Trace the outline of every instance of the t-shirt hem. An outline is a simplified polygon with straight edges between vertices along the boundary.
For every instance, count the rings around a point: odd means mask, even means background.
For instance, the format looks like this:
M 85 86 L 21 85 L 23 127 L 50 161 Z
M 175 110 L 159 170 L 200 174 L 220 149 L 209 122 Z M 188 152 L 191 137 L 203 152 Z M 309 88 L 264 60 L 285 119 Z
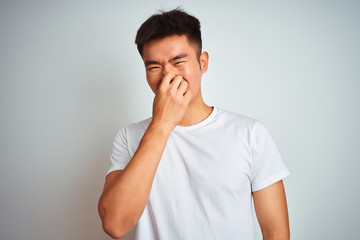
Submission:
M 285 178 L 290 174 L 288 170 L 284 170 L 277 174 L 277 175 L 272 177 L 272 178 L 267 179 L 257 184 L 253 185 L 252 186 L 252 192 L 254 192 L 265 188 Z
M 105 176 L 106 176 L 110 173 L 117 170 L 124 170 L 125 166 L 114 166 L 116 167 L 111 167 L 107 172 Z

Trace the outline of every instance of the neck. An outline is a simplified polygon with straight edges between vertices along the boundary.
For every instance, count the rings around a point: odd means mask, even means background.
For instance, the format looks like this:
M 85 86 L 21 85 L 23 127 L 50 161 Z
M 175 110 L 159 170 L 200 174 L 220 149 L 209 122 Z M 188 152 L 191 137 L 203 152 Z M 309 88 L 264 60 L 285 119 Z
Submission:
M 200 97 L 196 100 L 189 103 L 187 110 L 183 118 L 179 123 L 178 125 L 181 126 L 190 126 L 198 123 L 202 121 L 208 117 L 211 113 L 213 109 L 213 108 L 205 104 L 201 96 L 198 96 Z

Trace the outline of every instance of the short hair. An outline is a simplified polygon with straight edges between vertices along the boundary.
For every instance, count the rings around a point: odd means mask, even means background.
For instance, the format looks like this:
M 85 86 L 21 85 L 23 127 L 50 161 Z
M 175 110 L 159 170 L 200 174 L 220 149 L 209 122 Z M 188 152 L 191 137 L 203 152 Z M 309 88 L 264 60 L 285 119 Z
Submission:
M 147 43 L 153 40 L 160 39 L 173 35 L 186 35 L 188 41 L 197 45 L 197 55 L 200 56 L 202 47 L 202 42 L 201 35 L 200 24 L 199 20 L 195 17 L 190 15 L 184 11 L 178 8 L 167 12 L 161 10 L 159 14 L 155 14 L 148 18 L 140 27 L 137 32 L 135 43 L 137 44 L 137 48 L 142 58 L 143 56 L 143 46 Z

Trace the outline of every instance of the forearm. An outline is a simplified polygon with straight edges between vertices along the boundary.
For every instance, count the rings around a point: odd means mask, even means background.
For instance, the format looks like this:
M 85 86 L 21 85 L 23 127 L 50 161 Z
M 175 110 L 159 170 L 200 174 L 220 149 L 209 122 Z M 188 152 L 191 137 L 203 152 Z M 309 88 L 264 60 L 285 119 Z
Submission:
M 135 225 L 141 216 L 148 200 L 152 185 L 158 165 L 164 150 L 168 138 L 171 131 L 150 124 L 143 137 L 132 159 L 123 171 L 104 191 L 99 202 L 99 213 L 102 220 L 105 231 L 110 232 L 116 232 L 116 236 L 127 232 Z
M 123 171 L 109 174 L 106 180 L 104 190 L 99 202 L 99 214 L 102 220 L 104 230 L 111 236 L 115 238 L 119 238 L 124 235 L 137 223 L 143 212 L 149 197 L 156 171 L 167 142 L 169 136 L 171 132 L 182 119 L 185 113 L 191 99 L 191 92 L 187 90 L 187 83 L 181 76 L 167 72 L 162 78 L 154 99 L 153 106 L 153 116 L 152 121 L 145 132 L 133 157 Z

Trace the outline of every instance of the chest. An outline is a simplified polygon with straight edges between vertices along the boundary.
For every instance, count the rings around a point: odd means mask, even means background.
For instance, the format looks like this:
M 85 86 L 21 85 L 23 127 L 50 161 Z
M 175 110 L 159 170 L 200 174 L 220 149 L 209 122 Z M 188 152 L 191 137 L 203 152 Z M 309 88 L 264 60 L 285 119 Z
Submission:
M 251 190 L 250 182 L 251 166 L 251 150 L 248 145 L 245 136 L 233 135 L 235 137 L 229 137 L 229 134 L 224 134 L 216 132 L 210 134 L 196 135 L 192 134 L 180 135 L 173 134 L 169 139 L 161 160 L 154 180 L 153 187 L 154 191 L 163 193 L 165 198 L 175 198 L 181 195 L 188 194 L 192 194 L 205 197 L 210 196 L 214 197 L 228 195 L 236 197 L 245 194 L 249 194 Z

